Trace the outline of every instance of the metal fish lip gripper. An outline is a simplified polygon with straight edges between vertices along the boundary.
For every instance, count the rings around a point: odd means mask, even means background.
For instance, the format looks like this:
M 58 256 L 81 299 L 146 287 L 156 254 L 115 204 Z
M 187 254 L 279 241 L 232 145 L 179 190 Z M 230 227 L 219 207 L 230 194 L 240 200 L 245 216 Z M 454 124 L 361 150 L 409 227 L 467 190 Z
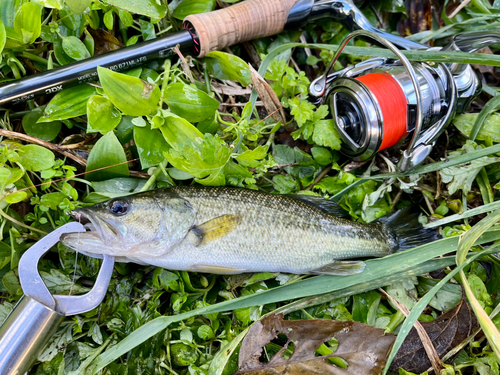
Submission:
M 65 233 L 85 232 L 84 225 L 73 221 L 61 227 L 44 237 L 25 252 L 20 260 L 18 269 L 20 281 L 24 294 L 0 328 L 0 375 L 24 374 L 32 365 L 39 354 L 56 331 L 64 317 L 90 311 L 99 305 L 104 298 L 110 282 L 114 266 L 114 257 L 104 255 L 101 268 L 94 286 L 87 294 L 74 296 L 68 295 L 52 295 L 43 281 L 38 271 L 38 262 L 51 247 L 58 243 L 61 235 Z

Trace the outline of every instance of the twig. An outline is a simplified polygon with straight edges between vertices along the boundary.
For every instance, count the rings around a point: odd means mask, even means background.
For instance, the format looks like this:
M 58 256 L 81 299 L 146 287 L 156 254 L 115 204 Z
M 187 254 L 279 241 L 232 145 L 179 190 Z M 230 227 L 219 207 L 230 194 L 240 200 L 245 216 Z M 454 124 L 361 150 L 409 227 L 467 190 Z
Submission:
M 448 17 L 450 20 L 458 14 L 463 8 L 469 4 L 471 0 L 464 0 Z
M 97 134 L 95 132 L 92 136 L 80 142 L 72 144 L 64 145 L 57 145 L 62 149 L 69 150 L 73 149 L 77 149 L 91 142 L 95 139 Z
M 247 103 L 223 103 L 221 104 L 227 107 L 242 107 L 246 106 Z M 256 101 L 255 104 L 256 107 L 260 107 L 264 106 L 263 102 L 261 101 Z
M 308 186 L 305 190 L 312 190 L 312 189 L 316 184 L 320 182 L 322 178 L 326 176 L 331 170 L 332 169 L 332 165 L 329 165 L 319 174 L 312 184 Z
M 0 215 L 4 217 L 6 219 L 16 224 L 29 230 L 31 230 L 45 235 L 48 233 L 46 232 L 33 227 L 27 225 L 17 220 L 6 213 L 1 209 L 0 210 Z
M 403 191 L 404 190 L 400 189 L 399 190 L 394 199 L 391 205 L 391 212 L 394 211 L 395 207 L 399 201 L 402 195 Z
M 25 141 L 29 143 L 36 144 L 62 154 L 70 158 L 79 164 L 83 166 L 87 166 L 87 161 L 81 157 L 77 156 L 72 153 L 65 150 L 59 146 L 55 144 L 21 133 L 16 132 L 3 129 L 0 129 L 0 136 L 3 136 L 11 138 L 18 139 Z
M 179 56 L 183 70 L 186 74 L 192 83 L 196 82 L 195 81 L 191 71 L 187 62 L 185 58 L 182 54 L 179 48 L 177 46 L 173 48 L 173 51 Z
M 76 162 L 81 165 L 85 167 L 87 166 L 87 160 L 72 153 L 66 150 L 60 146 L 28 135 L 3 129 L 0 129 L 0 136 L 23 140 L 23 141 L 41 146 L 64 155 L 68 157 Z M 130 171 L 130 176 L 135 177 L 145 178 L 149 178 L 151 176 L 145 172 Z M 114 167 L 110 166 L 106 168 Z
M 417 320 L 414 325 L 415 329 L 416 329 L 428 357 L 431 362 L 433 368 L 436 375 L 440 375 L 443 368 L 444 368 L 440 359 L 427 333 L 419 321 Z M 380 291 L 387 296 L 407 318 L 410 313 L 406 306 L 400 303 L 389 294 L 383 289 L 379 287 L 379 291 Z
M 439 171 L 436 171 L 436 190 L 435 199 L 439 198 L 441 194 L 441 177 Z

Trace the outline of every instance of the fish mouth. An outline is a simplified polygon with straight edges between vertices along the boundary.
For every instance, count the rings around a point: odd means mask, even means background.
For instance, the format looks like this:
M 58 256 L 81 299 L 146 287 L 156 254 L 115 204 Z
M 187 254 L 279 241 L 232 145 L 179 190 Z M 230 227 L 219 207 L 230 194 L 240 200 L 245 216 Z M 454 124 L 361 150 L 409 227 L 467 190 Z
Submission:
M 98 235 L 103 244 L 110 247 L 115 246 L 123 239 L 123 235 L 116 226 L 102 218 L 98 215 L 87 209 L 83 208 L 79 208 L 67 214 L 80 223 L 81 223 L 88 232 L 92 233 L 92 236 Z

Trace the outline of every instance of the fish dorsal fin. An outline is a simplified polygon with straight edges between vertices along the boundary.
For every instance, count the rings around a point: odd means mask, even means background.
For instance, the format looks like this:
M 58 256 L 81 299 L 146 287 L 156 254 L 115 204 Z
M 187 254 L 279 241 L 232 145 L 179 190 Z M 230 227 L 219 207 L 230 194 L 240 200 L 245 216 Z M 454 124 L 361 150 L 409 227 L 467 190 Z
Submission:
M 365 269 L 366 264 L 362 261 L 335 261 L 331 263 L 310 271 L 309 274 L 322 275 L 336 275 L 345 276 L 360 273 Z
M 336 217 L 345 219 L 352 220 L 352 218 L 347 211 L 342 208 L 337 202 L 317 196 L 307 195 L 292 195 L 290 194 L 286 196 L 299 201 L 300 201 L 310 206 L 318 209 L 326 213 Z
M 191 240 L 195 246 L 199 246 L 210 242 L 223 237 L 235 230 L 238 225 L 240 221 L 240 215 L 235 215 L 230 214 L 217 217 L 197 226 L 191 228 L 190 233 Z

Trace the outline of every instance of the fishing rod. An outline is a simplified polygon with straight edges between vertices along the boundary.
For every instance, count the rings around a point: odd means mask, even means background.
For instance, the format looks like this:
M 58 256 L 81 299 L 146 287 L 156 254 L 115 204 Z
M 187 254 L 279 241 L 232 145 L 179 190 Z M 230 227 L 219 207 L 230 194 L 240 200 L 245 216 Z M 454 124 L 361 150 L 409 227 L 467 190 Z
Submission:
M 329 6 L 337 1 L 331 0 L 246 0 L 230 7 L 207 13 L 186 16 L 183 30 L 154 39 L 60 67 L 5 84 L 0 87 L 0 107 L 23 102 L 42 95 L 57 93 L 66 88 L 98 79 L 97 67 L 101 66 L 116 71 L 124 71 L 147 63 L 153 60 L 168 58 L 174 55 L 173 48 L 179 46 L 180 51 L 198 57 L 203 57 L 211 51 L 221 50 L 226 47 L 246 41 L 277 34 L 286 29 L 292 29 L 303 26 L 311 21 L 316 21 L 321 18 L 332 17 Z M 349 19 L 348 14 L 336 14 L 336 20 L 342 22 L 350 29 L 364 29 L 369 23 L 360 11 L 355 18 Z M 393 39 L 392 34 L 384 33 L 388 41 Z M 416 46 L 413 42 L 407 41 L 408 48 Z M 340 3 L 348 5 L 351 1 L 343 1 Z
M 431 65 L 424 62 L 409 62 L 400 50 L 439 50 L 380 30 L 373 26 L 351 0 L 246 0 L 230 7 L 211 12 L 186 17 L 183 30 L 178 32 L 41 73 L 0 86 L 0 107 L 25 101 L 41 95 L 57 92 L 65 88 L 97 79 L 97 67 L 101 66 L 117 71 L 126 70 L 156 59 L 167 58 L 174 55 L 173 48 L 179 46 L 181 51 L 201 58 L 213 51 L 246 41 L 277 34 L 287 29 L 302 28 L 308 23 L 327 18 L 340 23 L 353 32 L 345 38 L 325 74 L 313 81 L 309 90 L 313 103 L 329 105 L 336 129 L 343 141 L 341 151 L 353 160 L 362 161 L 370 159 L 377 153 L 388 148 L 398 148 L 403 151 L 397 168 L 402 172 L 407 173 L 423 162 L 456 113 L 463 113 L 482 90 L 481 79 L 470 65 L 453 63 Z M 392 51 L 396 58 L 373 58 L 336 72 L 331 72 L 334 63 L 349 40 L 358 36 L 370 39 Z M 451 44 L 441 50 L 448 51 L 473 52 L 480 48 L 500 42 L 500 32 L 476 32 L 455 36 Z

